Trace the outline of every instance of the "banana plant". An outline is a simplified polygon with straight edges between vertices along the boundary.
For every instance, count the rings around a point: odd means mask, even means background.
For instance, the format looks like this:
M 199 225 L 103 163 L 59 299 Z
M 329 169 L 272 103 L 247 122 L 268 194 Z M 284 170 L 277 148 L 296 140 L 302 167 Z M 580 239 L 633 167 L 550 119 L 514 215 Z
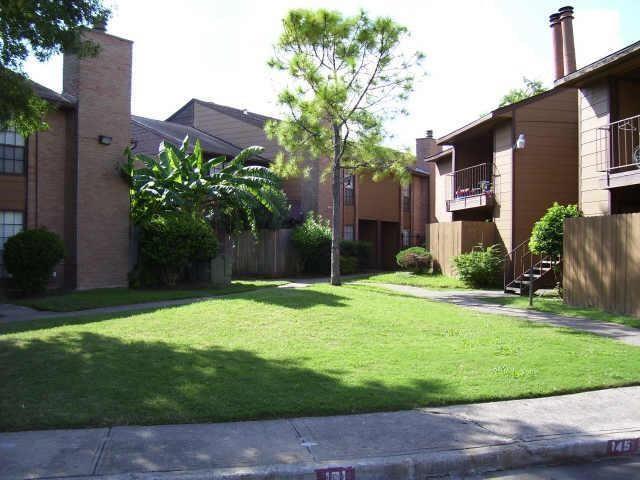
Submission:
M 286 196 L 282 190 L 280 178 L 265 166 L 246 165 L 249 160 L 262 152 L 262 147 L 250 147 L 243 150 L 233 159 L 222 156 L 206 159 L 198 140 L 191 151 L 190 140 L 186 137 L 179 148 L 167 142 L 161 142 L 158 155 L 133 154 L 129 149 L 127 153 L 127 161 L 121 168 L 121 172 L 128 182 L 130 187 L 132 220 L 139 224 L 154 215 L 175 212 L 185 212 L 207 219 L 215 227 L 229 233 L 241 230 L 256 230 L 256 216 L 266 211 L 274 215 L 283 216 L 288 208 Z

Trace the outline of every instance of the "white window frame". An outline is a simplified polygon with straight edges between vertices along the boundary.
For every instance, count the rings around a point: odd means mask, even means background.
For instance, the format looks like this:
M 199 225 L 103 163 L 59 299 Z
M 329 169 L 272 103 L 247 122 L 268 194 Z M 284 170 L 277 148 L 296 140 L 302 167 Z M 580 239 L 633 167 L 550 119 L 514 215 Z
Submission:
M 11 237 L 24 229 L 24 213 L 20 211 L 0 211 L 0 278 L 7 278 L 7 273 L 4 268 L 3 253 L 5 242 Z

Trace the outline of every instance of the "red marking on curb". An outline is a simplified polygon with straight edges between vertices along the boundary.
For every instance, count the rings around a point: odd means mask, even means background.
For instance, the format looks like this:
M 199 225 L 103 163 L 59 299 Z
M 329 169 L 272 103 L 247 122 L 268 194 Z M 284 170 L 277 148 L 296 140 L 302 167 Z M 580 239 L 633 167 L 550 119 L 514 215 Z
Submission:
M 634 439 L 609 440 L 607 444 L 607 452 L 609 456 L 616 456 L 628 454 L 633 453 L 638 451 L 640 442 L 640 438 L 632 438 Z
M 315 470 L 317 480 L 355 480 L 355 469 L 352 467 L 333 467 L 331 468 L 319 469 Z

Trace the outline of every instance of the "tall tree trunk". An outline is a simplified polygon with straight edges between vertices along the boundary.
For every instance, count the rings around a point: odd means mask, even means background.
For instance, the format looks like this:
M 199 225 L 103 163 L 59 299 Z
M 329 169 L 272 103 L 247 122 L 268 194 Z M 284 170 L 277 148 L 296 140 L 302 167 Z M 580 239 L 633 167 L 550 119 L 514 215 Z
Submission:
M 334 124 L 333 129 L 333 135 L 334 153 L 332 167 L 332 229 L 331 256 L 331 284 L 336 286 L 341 285 L 340 272 L 340 245 L 342 234 L 342 221 L 340 197 L 341 191 L 341 141 L 340 130 L 338 126 Z

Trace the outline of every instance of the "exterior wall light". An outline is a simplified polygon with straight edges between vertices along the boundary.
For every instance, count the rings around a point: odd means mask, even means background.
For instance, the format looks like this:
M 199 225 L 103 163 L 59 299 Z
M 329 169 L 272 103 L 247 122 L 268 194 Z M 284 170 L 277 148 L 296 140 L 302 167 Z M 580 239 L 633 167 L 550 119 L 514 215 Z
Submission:
M 526 139 L 524 134 L 522 132 L 518 137 L 516 141 L 515 148 L 521 150 L 519 149 L 524 149 L 526 145 Z
M 98 138 L 100 144 L 105 145 L 110 145 L 112 142 L 112 137 L 110 136 L 100 135 Z

